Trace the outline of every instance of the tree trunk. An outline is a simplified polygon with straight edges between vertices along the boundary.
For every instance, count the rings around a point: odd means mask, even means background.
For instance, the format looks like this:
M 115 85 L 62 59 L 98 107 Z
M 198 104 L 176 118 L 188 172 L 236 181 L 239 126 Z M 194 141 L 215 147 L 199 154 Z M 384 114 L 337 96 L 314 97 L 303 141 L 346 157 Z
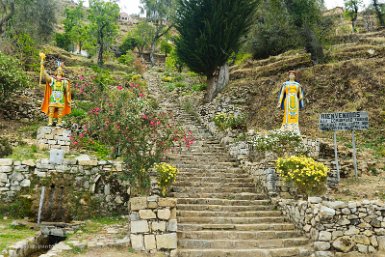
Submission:
M 218 69 L 212 76 L 207 76 L 207 81 L 208 87 L 204 98 L 204 102 L 206 103 L 210 103 L 226 86 L 229 82 L 229 65 L 225 64 L 219 68 Z
M 385 26 L 385 23 L 384 16 L 381 11 L 380 8 L 380 7 L 377 0 L 373 0 L 373 5 L 375 9 L 376 13 L 380 23 L 380 26 Z
M 156 43 L 157 41 L 156 36 L 152 41 L 151 45 L 150 58 L 151 65 L 153 66 L 157 63 L 156 62 L 154 54 L 156 49 Z
M 15 4 L 14 0 L 13 0 L 8 4 L 10 4 L 9 8 L 10 8 L 9 12 L 1 19 L 0 20 L 0 35 L 1 35 L 5 32 L 5 28 L 4 28 L 7 22 L 12 18 L 15 13 Z M 7 13 L 7 9 L 8 8 L 4 7 L 4 12 Z
M 319 40 L 315 34 L 311 29 L 309 26 L 305 25 L 303 29 L 303 33 L 305 38 L 305 47 L 307 52 L 311 54 L 311 58 L 313 62 L 313 63 L 317 64 L 318 63 L 324 59 L 324 55 L 322 46 Z
M 99 46 L 98 57 L 98 65 L 101 66 L 102 66 L 104 62 L 103 61 L 104 44 L 104 37 L 103 32 L 100 32 L 100 34 L 98 42 Z

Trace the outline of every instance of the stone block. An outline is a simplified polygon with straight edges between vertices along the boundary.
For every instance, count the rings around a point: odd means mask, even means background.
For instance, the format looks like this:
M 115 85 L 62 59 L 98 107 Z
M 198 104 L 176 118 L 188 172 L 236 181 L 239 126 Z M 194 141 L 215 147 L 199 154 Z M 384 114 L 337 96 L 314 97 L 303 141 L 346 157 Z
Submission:
M 177 221 L 176 219 L 173 219 L 169 220 L 169 221 L 167 225 L 167 231 L 170 232 L 177 232 Z
M 337 251 L 346 252 L 344 253 L 349 252 L 355 247 L 355 242 L 348 236 L 343 236 L 345 237 L 341 237 L 335 240 L 332 245 Z
M 320 197 L 308 197 L 308 202 L 313 204 L 317 204 L 322 202 L 322 198 Z
M 0 173 L 8 173 L 12 172 L 13 168 L 12 166 L 0 166 Z
M 7 174 L 4 173 L 0 173 L 0 183 L 7 183 L 8 182 L 8 178 Z
M 333 218 L 336 213 L 334 209 L 329 208 L 325 206 L 322 206 L 320 209 L 319 215 L 320 215 L 321 220 L 327 220 Z
M 21 187 L 30 187 L 31 183 L 32 182 L 28 179 L 24 179 L 20 184 Z
M 332 252 L 328 251 L 318 251 L 316 252 L 315 253 L 315 257 L 334 257 L 334 254 Z
M 366 245 L 361 244 L 357 244 L 357 248 L 359 252 L 364 253 L 368 253 L 368 246 Z
M 145 233 L 149 232 L 149 228 L 148 224 L 146 220 L 140 220 L 136 221 L 131 221 L 131 233 Z
M 136 198 L 131 198 L 130 201 L 131 211 L 135 211 L 142 210 L 147 208 L 147 198 L 145 197 L 134 197 Z
M 385 251 L 385 236 L 379 236 L 378 238 L 377 236 L 378 250 L 381 251 Z
M 321 231 L 319 234 L 319 240 L 322 241 L 327 241 L 327 242 L 331 241 L 332 237 L 332 234 L 329 232 L 325 231 Z
M 151 210 L 139 210 L 139 217 L 142 219 L 148 220 L 149 219 L 155 219 L 156 217 L 155 213 Z
M 160 221 L 158 222 L 154 221 L 153 223 L 152 221 L 151 228 L 152 226 L 152 231 L 154 232 L 158 231 L 163 232 L 166 230 L 166 222 L 164 221 Z
M 177 217 L 176 211 L 176 207 L 173 208 L 169 211 L 171 211 L 170 218 L 171 219 L 176 219 L 177 218 L 176 215 Z
M 13 160 L 12 159 L 4 158 L 0 158 L 0 166 L 11 166 L 13 164 Z
M 370 245 L 370 240 L 367 236 L 363 235 L 355 235 L 354 237 L 353 235 L 353 240 L 356 244 L 369 245 Z
M 175 207 L 177 202 L 178 201 L 174 198 L 159 198 L 158 203 L 159 206 L 162 207 Z
M 167 250 L 172 249 L 176 249 L 177 247 L 177 235 L 176 233 L 172 233 L 170 234 L 156 235 L 156 239 L 157 247 L 158 250 L 163 250 L 163 249 Z
M 63 164 L 64 160 L 64 151 L 59 149 L 51 149 L 50 152 L 50 157 L 49 162 L 52 164 Z
M 131 234 L 131 241 L 132 247 L 134 250 L 141 251 L 145 249 L 144 246 L 143 235 L 137 235 Z
M 159 209 L 157 215 L 159 219 L 164 220 L 169 220 L 171 216 L 171 212 L 170 209 Z
M 318 241 L 320 242 L 314 242 L 314 246 L 316 251 L 325 251 L 330 249 L 330 243 L 328 242 L 322 242 Z
M 150 209 L 154 209 L 158 208 L 158 206 L 157 202 L 148 202 L 148 206 L 146 206 Z
M 144 245 L 146 250 L 152 250 L 156 249 L 156 246 L 155 235 L 145 235 L 144 238 Z
M 36 165 L 35 161 L 30 159 L 31 160 L 26 160 L 22 161 L 22 164 L 30 167 L 35 167 Z

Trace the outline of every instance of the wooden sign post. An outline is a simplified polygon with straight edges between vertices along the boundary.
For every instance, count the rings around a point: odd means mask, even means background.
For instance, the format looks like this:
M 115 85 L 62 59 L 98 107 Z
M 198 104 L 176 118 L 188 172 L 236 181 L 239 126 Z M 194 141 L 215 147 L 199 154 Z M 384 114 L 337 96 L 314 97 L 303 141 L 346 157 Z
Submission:
M 334 131 L 334 141 L 335 159 L 337 170 L 337 181 L 340 182 L 340 171 L 338 157 L 337 140 L 336 131 L 352 131 L 353 160 L 355 172 L 355 177 L 358 178 L 357 154 L 355 138 L 355 130 L 365 130 L 369 128 L 369 117 L 367 112 L 349 112 L 345 113 L 341 112 L 342 113 L 325 113 L 321 114 L 320 119 L 320 131 Z

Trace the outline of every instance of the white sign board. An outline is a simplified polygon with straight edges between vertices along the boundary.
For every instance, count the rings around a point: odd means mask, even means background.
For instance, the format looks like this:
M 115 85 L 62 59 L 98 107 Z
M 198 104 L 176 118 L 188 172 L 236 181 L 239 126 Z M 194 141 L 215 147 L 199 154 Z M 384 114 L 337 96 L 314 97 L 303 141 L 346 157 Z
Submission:
M 325 113 L 321 114 L 320 119 L 320 130 L 325 131 L 345 131 L 360 130 L 364 130 L 369 128 L 369 117 L 367 112 L 343 112 L 339 113 Z

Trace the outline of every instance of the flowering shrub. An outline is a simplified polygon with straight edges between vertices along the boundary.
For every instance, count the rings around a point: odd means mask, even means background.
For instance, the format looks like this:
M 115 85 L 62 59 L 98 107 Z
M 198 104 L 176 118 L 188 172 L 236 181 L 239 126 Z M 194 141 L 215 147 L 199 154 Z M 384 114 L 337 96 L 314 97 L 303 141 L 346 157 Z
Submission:
M 110 88 L 93 101 L 94 105 L 88 110 L 88 116 L 79 127 L 83 128 L 73 137 L 73 145 L 80 147 L 84 147 L 94 143 L 98 146 L 107 146 L 112 149 L 111 153 L 112 157 L 122 157 L 126 163 L 125 173 L 126 177 L 130 179 L 133 186 L 142 191 L 149 189 L 150 181 L 148 170 L 153 167 L 154 163 L 160 163 L 164 158 L 166 152 L 176 149 L 181 150 L 183 145 L 190 146 L 193 142 L 193 138 L 191 133 L 187 134 L 172 118 L 172 114 L 160 112 L 156 108 L 157 106 L 152 99 L 147 97 L 148 94 L 146 88 L 136 83 L 128 83 Z
M 276 171 L 283 180 L 287 182 L 293 182 L 297 188 L 299 193 L 305 194 L 307 196 L 312 195 L 319 194 L 323 193 L 326 189 L 326 183 L 328 172 L 331 170 L 323 164 L 315 161 L 314 159 L 307 157 L 301 157 L 293 156 L 288 158 L 279 158 L 276 163 Z
M 258 135 L 254 136 L 250 142 L 253 147 L 254 151 L 264 152 L 268 151 L 273 152 L 282 157 L 283 156 L 289 154 L 297 154 L 304 155 L 308 152 L 304 144 L 303 144 L 301 136 L 295 133 L 291 132 L 281 131 L 277 130 L 272 132 L 267 135 Z
M 224 131 L 225 130 L 229 128 L 234 129 L 239 128 L 243 128 L 244 126 L 245 119 L 244 118 L 242 115 L 236 115 L 232 113 L 226 113 L 220 112 L 218 113 L 217 113 L 213 119 L 213 120 L 215 124 L 219 129 Z
M 158 163 L 160 164 L 155 164 L 154 167 L 158 175 L 158 184 L 161 190 L 161 194 L 164 198 L 167 194 L 167 192 L 169 188 L 176 179 L 177 174 L 179 170 L 175 167 L 167 163 Z

